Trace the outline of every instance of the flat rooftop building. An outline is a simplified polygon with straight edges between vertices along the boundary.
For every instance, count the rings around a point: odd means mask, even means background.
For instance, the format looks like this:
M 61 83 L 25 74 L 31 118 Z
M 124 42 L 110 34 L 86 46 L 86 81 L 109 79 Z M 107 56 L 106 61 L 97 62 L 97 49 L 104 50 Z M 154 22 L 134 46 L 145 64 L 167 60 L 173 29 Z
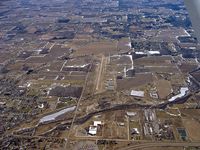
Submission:
M 132 96 L 139 97 L 144 97 L 144 91 L 138 91 L 132 90 L 130 95 Z

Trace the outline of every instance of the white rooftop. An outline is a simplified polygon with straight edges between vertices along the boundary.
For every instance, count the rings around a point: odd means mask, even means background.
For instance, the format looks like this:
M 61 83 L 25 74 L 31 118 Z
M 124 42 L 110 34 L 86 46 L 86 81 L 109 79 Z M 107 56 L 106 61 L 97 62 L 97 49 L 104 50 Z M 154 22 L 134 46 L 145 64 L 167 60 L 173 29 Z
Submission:
M 149 54 L 153 55 L 157 54 L 158 55 L 161 53 L 158 51 L 148 51 Z
M 143 55 L 147 53 L 141 52 L 135 52 L 135 54 L 139 55 Z
M 132 112 L 127 112 L 127 115 L 130 116 L 134 116 L 138 113 Z
M 186 95 L 188 90 L 189 90 L 188 87 L 182 87 L 180 90 L 180 94 L 174 96 L 167 101 L 173 101 L 177 99 L 178 98 L 180 98 Z
M 102 124 L 102 122 L 100 121 L 94 121 L 94 126 L 97 126 Z
M 131 96 L 142 97 L 144 97 L 144 91 L 138 91 L 132 90 L 131 92 Z
M 94 135 L 98 134 L 97 133 L 97 127 L 95 126 L 90 126 L 89 129 L 89 134 Z
M 135 133 L 139 134 L 139 132 L 138 128 L 132 128 L 137 132 Z
M 66 113 L 74 111 L 76 108 L 76 106 L 71 107 L 67 108 L 55 113 L 45 116 L 44 117 L 40 119 L 39 123 L 43 123 L 49 121 L 53 121 L 54 120 L 61 115 L 62 115 Z

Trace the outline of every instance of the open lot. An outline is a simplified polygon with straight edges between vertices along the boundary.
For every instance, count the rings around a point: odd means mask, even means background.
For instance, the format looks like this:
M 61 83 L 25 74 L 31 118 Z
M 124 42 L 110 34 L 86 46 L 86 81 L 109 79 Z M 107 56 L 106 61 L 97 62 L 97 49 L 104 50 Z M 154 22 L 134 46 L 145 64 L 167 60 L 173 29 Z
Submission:
M 171 83 L 169 81 L 165 80 L 158 80 L 156 81 L 155 82 L 157 91 L 158 91 L 159 98 L 162 99 L 166 98 L 172 91 Z
M 75 51 L 74 56 L 93 55 L 92 54 L 96 55 L 101 54 L 109 55 L 110 54 L 116 53 L 118 51 L 117 46 L 117 41 L 105 40 L 99 40 L 95 41 L 85 42 L 79 47 L 74 47 L 75 45 L 73 46 L 72 44 L 72 48 L 74 48 Z M 80 41 L 81 43 L 83 42 L 81 41 Z
M 183 124 L 186 129 L 190 140 L 195 141 L 196 141 L 200 140 L 200 132 L 198 132 L 198 130 L 200 127 L 200 125 L 199 120 L 197 120 L 189 118 L 183 118 Z
M 129 89 L 138 87 L 147 85 L 147 84 L 152 82 L 153 78 L 153 75 L 150 73 L 146 73 L 142 74 L 136 74 L 134 78 L 129 78 L 121 79 L 117 80 L 117 90 L 120 91 L 125 90 L 129 90 Z
M 143 150 L 183 150 L 183 147 L 170 147 L 172 143 L 176 146 L 200 143 L 200 131 L 199 88 L 192 79 L 200 80 L 200 70 L 189 73 L 199 66 L 200 54 L 200 48 L 189 20 L 189 17 L 182 0 L 47 0 L 0 0 L 0 115 L 0 149 L 27 149 L 106 150 L 125 149 L 131 146 L 138 150 L 143 145 Z M 186 146 L 184 150 L 195 150 Z M 159 147 L 147 147 L 155 144 Z
M 63 47 L 61 46 L 63 45 L 57 45 L 53 44 L 49 51 L 50 52 L 45 55 L 41 55 L 35 56 L 30 57 L 25 60 L 26 63 L 48 63 L 54 61 L 52 60 L 56 60 L 62 57 L 63 56 L 69 56 L 70 53 L 69 48 Z
M 172 59 L 170 56 L 148 56 L 150 57 L 145 57 L 134 60 L 134 65 L 139 66 L 146 66 L 144 67 L 153 66 L 153 67 L 160 66 L 167 66 L 169 67 L 174 65 L 171 63 Z
M 150 148 L 143 148 L 143 150 L 175 150 L 173 149 L 180 150 L 184 150 L 184 148 L 180 147 L 152 147 Z
M 6 61 L 13 57 L 13 55 L 9 53 L 6 53 L 0 52 L 0 65 L 2 62 L 2 64 Z
M 180 36 L 188 36 L 188 34 L 185 29 L 181 28 L 180 29 L 173 28 L 169 29 L 164 29 L 157 32 L 153 30 L 150 30 L 150 34 L 149 31 L 145 31 L 146 36 L 147 35 L 150 35 L 154 37 L 150 39 L 153 41 L 155 41 L 159 42 L 157 41 L 163 42 L 161 41 L 170 42 L 178 42 L 178 41 L 177 37 Z
M 179 73 L 179 71 L 176 66 L 146 66 L 143 68 L 147 69 L 152 72 L 165 73 L 173 73 L 176 74 L 174 73 Z

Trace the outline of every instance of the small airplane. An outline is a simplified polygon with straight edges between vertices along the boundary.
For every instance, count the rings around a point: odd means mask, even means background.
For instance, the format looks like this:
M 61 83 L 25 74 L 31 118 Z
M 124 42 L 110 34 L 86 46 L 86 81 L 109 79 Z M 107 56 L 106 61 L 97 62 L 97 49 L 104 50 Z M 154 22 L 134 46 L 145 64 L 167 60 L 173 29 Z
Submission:
M 193 28 L 195 32 L 195 34 L 199 43 L 200 43 L 200 0 L 184 0 L 185 2 L 186 7 L 189 13 L 190 18 L 192 23 Z

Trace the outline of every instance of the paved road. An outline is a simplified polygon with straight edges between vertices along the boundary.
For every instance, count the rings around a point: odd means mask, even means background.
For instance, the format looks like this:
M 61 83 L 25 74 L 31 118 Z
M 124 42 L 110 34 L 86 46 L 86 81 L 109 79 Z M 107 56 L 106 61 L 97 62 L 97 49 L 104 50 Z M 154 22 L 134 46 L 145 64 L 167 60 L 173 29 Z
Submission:
M 77 104 L 76 109 L 74 113 L 74 114 L 71 125 L 69 130 L 69 134 L 68 134 L 67 138 L 68 140 L 70 136 L 73 129 L 74 124 L 78 111 L 81 101 L 83 97 L 83 95 L 85 91 L 89 76 L 89 72 L 88 72 L 86 77 L 82 92 Z M 65 147 L 66 149 L 68 145 L 68 142 L 66 142 Z M 93 61 L 90 63 L 93 64 Z
M 119 148 L 115 150 L 136 150 L 141 149 L 141 150 L 145 148 L 156 147 L 189 147 L 187 146 L 192 147 L 200 147 L 200 142 L 170 142 L 172 143 L 168 142 L 169 143 L 164 142 L 160 143 L 159 142 L 157 143 L 149 143 L 137 144 L 133 145 L 133 144 L 130 146 L 123 148 Z

